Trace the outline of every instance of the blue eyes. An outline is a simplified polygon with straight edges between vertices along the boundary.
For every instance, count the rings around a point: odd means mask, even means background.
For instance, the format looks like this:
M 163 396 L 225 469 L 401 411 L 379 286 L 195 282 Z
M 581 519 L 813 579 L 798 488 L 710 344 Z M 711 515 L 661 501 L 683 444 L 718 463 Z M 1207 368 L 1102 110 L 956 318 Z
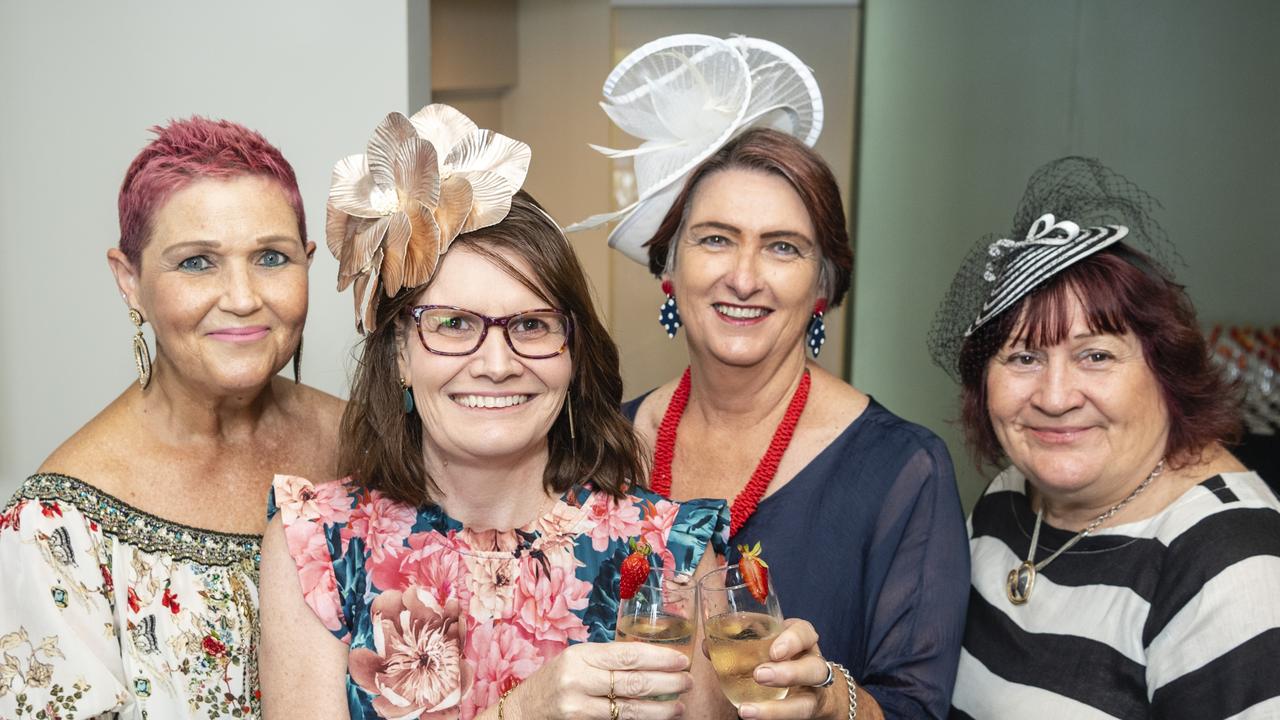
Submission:
M 781 256 L 792 257 L 801 255 L 800 248 L 792 243 L 784 241 L 776 241 L 767 245 L 766 248 L 771 252 Z M 710 235 L 696 239 L 698 245 L 714 248 L 722 248 L 730 245 L 730 240 L 724 236 L 716 235 Z
M 282 253 L 274 250 L 269 250 L 264 252 L 261 258 L 261 264 L 268 267 L 278 267 L 288 263 L 290 259 Z
M 188 272 L 198 272 L 206 270 L 212 267 L 212 263 L 204 256 L 194 256 L 181 261 L 178 265 L 179 269 Z
M 213 268 L 215 264 L 204 254 L 187 258 L 178 263 L 178 269 L 185 272 L 192 273 L 204 272 Z M 259 257 L 257 263 L 264 267 L 277 268 L 288 264 L 292 261 L 285 253 L 275 250 L 266 250 Z

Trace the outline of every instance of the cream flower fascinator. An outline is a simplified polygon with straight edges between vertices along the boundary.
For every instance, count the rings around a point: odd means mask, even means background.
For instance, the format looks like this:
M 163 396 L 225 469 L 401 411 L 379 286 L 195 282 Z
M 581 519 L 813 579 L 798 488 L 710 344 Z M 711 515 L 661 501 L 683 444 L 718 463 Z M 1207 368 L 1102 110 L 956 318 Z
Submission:
M 648 264 L 643 245 L 653 236 L 692 170 L 743 131 L 755 127 L 769 127 L 791 134 L 812 147 L 823 126 L 823 100 L 811 71 L 789 50 L 767 40 L 744 37 L 719 38 L 696 34 L 682 34 L 653 40 L 631 53 L 616 66 L 604 82 L 602 109 L 621 130 L 643 141 L 636 149 L 620 150 L 591 146 L 610 158 L 632 158 L 639 199 L 618 211 L 596 215 L 565 229 L 573 232 L 620 219 L 609 237 L 609 244 L 637 262 Z
M 459 234 L 498 224 L 509 213 L 512 196 L 520 189 L 526 176 L 531 156 L 529 145 L 482 128 L 451 106 L 432 103 L 409 118 L 397 112 L 389 113 L 374 131 L 365 153 L 345 157 L 334 165 L 327 206 L 326 241 L 339 263 L 338 292 L 354 284 L 357 330 L 363 334 L 373 330 L 380 295 L 393 296 L 402 289 L 426 284 L 449 246 Z

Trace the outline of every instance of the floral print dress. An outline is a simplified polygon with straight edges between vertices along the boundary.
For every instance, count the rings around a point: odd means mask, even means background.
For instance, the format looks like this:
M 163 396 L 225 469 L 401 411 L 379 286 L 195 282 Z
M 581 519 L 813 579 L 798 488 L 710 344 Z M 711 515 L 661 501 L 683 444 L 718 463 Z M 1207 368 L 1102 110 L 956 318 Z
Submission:
M 259 715 L 256 662 L 258 634 L 257 585 L 260 537 L 195 529 L 150 515 L 77 479 L 58 474 L 39 474 L 26 479 L 0 516 L 0 718 L 116 718 L 165 720 L 179 718 L 253 718 Z
M 646 541 L 653 549 L 654 562 L 676 581 L 688 581 L 708 547 L 723 555 L 729 525 L 725 502 L 701 499 L 677 504 L 638 488 L 619 501 L 586 485 L 569 490 L 550 510 L 526 526 L 509 531 L 475 530 L 463 526 L 435 506 L 412 508 L 340 481 L 317 485 L 298 477 L 276 476 L 271 511 L 280 513 L 306 602 L 325 626 L 349 646 L 347 692 L 351 718 L 471 719 L 572 643 L 612 641 L 617 617 L 619 569 L 633 539 Z

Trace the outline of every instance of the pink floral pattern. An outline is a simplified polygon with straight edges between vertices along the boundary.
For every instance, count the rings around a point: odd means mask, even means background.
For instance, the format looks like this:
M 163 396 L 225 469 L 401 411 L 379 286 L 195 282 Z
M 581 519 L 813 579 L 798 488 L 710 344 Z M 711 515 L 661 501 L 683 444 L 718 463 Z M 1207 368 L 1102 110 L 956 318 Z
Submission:
M 464 702 L 461 714 L 465 717 L 472 717 L 497 702 L 500 695 L 536 671 L 543 661 L 537 649 L 515 625 L 488 622 L 476 628 L 468 638 L 468 656 L 478 658 L 473 690 Z
M 346 522 L 350 517 L 353 500 L 342 485 L 332 483 L 316 486 L 302 477 L 279 475 L 274 479 L 275 497 L 281 510 L 283 520 L 286 525 L 294 525 L 297 520 L 319 521 L 323 523 Z
M 590 532 L 593 549 L 598 552 L 606 549 L 611 541 L 635 537 L 640 531 L 641 508 L 633 504 L 623 504 L 603 493 L 593 496 L 586 506 L 592 525 Z
M 285 535 L 290 554 L 294 557 L 305 599 L 327 629 L 337 632 L 344 627 L 336 580 L 324 533 L 319 530 L 321 526 L 299 523 L 286 526 Z
M 371 491 L 366 501 L 359 503 L 350 516 L 349 522 L 343 530 L 341 536 L 345 547 L 353 537 L 363 540 L 375 560 L 381 560 L 384 553 L 399 546 L 403 542 L 416 519 L 415 511 L 384 496 L 376 491 Z
M 466 638 L 466 622 L 455 599 L 440 606 L 432 594 L 414 586 L 403 593 L 393 590 L 382 593 L 372 602 L 373 649 L 357 648 L 349 656 L 350 676 L 357 685 L 376 696 L 372 704 L 380 716 L 387 718 L 419 718 L 430 720 L 457 717 L 456 709 L 473 682 L 471 664 L 462 661 Z
M 514 602 L 514 619 L 536 641 L 563 647 L 571 641 L 580 642 L 586 640 L 588 630 L 575 612 L 585 609 L 593 586 L 578 579 L 574 574 L 559 567 L 551 567 L 539 572 L 524 567 L 515 585 Z
M 659 562 L 690 573 L 710 544 L 722 551 L 727 535 L 727 514 L 723 501 L 672 502 L 638 489 L 619 501 L 587 486 L 570 491 L 552 509 L 525 527 L 507 531 L 475 530 L 459 525 L 436 507 L 409 508 L 341 481 L 315 486 L 300 478 L 277 477 L 275 497 L 306 602 L 332 632 L 350 644 L 348 691 L 351 718 L 473 718 L 571 643 L 612 640 L 616 618 L 618 569 L 631 539 L 643 539 L 662 551 Z
M 676 521 L 680 506 L 675 503 L 664 499 L 654 503 L 648 503 L 648 511 L 641 522 L 639 532 L 641 537 L 650 547 L 653 551 L 661 554 L 666 550 L 667 538 Z
M 468 572 L 467 581 L 467 588 L 470 594 L 470 613 L 477 622 L 488 622 L 496 618 L 510 618 L 514 602 L 514 592 L 518 566 L 516 558 L 468 555 L 466 560 Z

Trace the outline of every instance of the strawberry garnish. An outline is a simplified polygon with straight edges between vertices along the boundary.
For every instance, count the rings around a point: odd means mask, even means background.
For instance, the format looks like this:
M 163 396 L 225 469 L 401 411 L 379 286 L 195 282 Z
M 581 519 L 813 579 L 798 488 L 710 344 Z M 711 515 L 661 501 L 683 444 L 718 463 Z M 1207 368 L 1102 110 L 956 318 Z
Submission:
M 630 541 L 631 553 L 622 563 L 620 569 L 620 599 L 625 600 L 634 597 L 639 587 L 647 581 L 650 571 L 648 556 L 651 551 L 650 546 L 642 540 L 638 542 L 634 539 Z
M 756 600 L 762 604 L 766 603 L 769 592 L 768 569 L 767 563 L 760 556 L 761 546 L 758 541 L 752 548 L 744 544 L 738 546 L 741 556 L 739 563 L 739 572 L 749 591 Z

